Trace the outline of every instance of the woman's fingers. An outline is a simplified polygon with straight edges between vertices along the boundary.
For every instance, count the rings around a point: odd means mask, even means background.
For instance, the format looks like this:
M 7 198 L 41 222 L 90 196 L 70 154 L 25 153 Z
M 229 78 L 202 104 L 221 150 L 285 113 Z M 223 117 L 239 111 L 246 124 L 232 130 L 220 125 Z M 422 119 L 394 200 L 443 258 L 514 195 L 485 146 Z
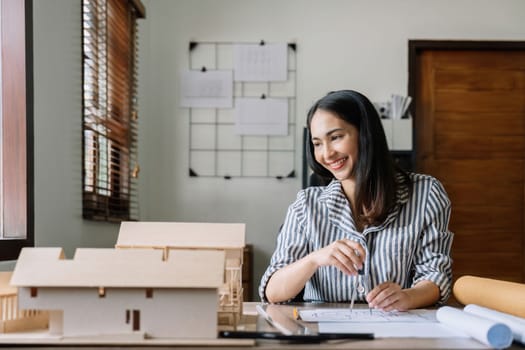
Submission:
M 334 265 L 337 267 L 346 274 L 355 275 L 358 273 L 358 269 L 352 259 L 345 253 L 339 250 L 334 252 L 333 257 L 335 261 L 334 260 Z
M 313 253 L 317 262 L 318 266 L 335 266 L 345 274 L 354 275 L 358 274 L 358 270 L 363 269 L 363 263 L 366 255 L 366 251 L 359 243 L 346 239 L 336 241 L 325 247 Z
M 370 306 L 385 311 L 392 311 L 394 310 L 403 311 L 407 309 L 406 305 L 407 303 L 407 295 L 398 284 L 391 282 L 385 282 L 375 287 L 366 297 L 366 299 Z
M 363 247 L 358 243 L 354 241 L 348 240 L 342 240 L 340 241 L 342 249 L 344 249 L 347 255 L 355 266 L 357 270 L 363 269 L 364 258 L 365 260 L 366 253 Z
M 345 273 L 353 275 L 356 275 L 361 268 L 363 267 L 363 263 L 366 253 L 365 251 L 359 243 L 349 240 L 340 240 L 333 243 L 333 251 L 332 255 L 337 262 L 336 266 L 342 270 Z M 338 267 L 340 266 L 344 268 Z

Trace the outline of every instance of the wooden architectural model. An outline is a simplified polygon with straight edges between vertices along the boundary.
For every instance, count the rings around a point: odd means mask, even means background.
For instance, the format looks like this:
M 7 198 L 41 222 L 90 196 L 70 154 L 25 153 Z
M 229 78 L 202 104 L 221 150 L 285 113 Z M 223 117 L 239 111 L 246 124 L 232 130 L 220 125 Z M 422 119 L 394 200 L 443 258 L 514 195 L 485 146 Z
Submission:
M 209 251 L 181 249 L 166 256 L 162 250 L 140 249 L 127 250 L 117 249 L 77 249 L 73 259 L 65 259 L 62 248 L 24 248 L 19 257 L 11 281 L 12 285 L 18 287 L 19 307 L 23 309 L 50 310 L 49 332 L 67 337 L 110 335 L 134 335 L 140 338 L 217 338 L 218 289 L 223 288 L 225 257 L 224 251 L 207 250 Z
M 44 329 L 48 327 L 48 313 L 44 311 L 34 310 L 22 310 L 18 308 L 18 301 L 17 288 L 13 287 L 9 284 L 12 274 L 12 272 L 0 272 L 0 333 L 8 333 L 39 329 Z
M 245 224 L 209 223 L 152 222 L 122 222 L 117 241 L 116 248 L 151 248 L 161 251 L 165 259 L 169 258 L 172 254 L 182 249 L 191 249 L 199 251 L 224 251 L 226 259 L 224 270 L 224 282 L 219 289 L 219 306 L 218 321 L 219 325 L 236 327 L 242 313 L 242 275 L 243 251 L 245 244 Z

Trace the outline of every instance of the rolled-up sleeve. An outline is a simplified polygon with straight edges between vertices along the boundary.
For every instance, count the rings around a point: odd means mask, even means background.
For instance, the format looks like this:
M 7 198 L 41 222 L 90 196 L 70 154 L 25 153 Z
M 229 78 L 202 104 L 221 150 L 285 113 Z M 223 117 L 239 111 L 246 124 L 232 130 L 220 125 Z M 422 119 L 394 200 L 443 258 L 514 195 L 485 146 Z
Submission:
M 453 233 L 448 230 L 451 208 L 451 203 L 441 183 L 434 178 L 431 184 L 425 208 L 425 224 L 419 240 L 414 262 L 415 270 L 413 285 L 423 280 L 427 280 L 436 284 L 440 290 L 440 298 L 438 303 L 441 304 L 447 300 L 451 292 L 452 274 L 452 261 L 450 254 L 453 237 Z
M 297 196 L 296 200 L 288 209 L 285 220 L 278 234 L 276 248 L 273 254 L 269 265 L 262 277 L 259 288 L 259 296 L 263 302 L 268 302 L 265 293 L 267 284 L 272 275 L 278 270 L 300 259 L 308 254 L 307 243 L 304 228 L 304 211 L 305 195 L 304 191 L 300 191 Z

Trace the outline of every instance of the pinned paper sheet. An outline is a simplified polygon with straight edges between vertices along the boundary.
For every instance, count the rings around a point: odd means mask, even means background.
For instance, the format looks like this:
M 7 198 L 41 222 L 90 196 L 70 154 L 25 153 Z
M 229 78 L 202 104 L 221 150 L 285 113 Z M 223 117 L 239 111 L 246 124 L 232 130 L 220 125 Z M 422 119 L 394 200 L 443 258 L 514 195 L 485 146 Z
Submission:
M 262 98 L 238 98 L 235 105 L 236 129 L 236 133 L 240 135 L 288 135 L 288 99 Z
M 240 44 L 234 46 L 234 81 L 256 81 L 260 82 L 273 81 L 287 81 L 287 44 Z
M 232 71 L 203 70 L 205 71 L 186 70 L 182 73 L 181 86 L 181 98 L 180 105 L 183 107 L 206 108 L 231 108 L 233 105 L 233 75 Z

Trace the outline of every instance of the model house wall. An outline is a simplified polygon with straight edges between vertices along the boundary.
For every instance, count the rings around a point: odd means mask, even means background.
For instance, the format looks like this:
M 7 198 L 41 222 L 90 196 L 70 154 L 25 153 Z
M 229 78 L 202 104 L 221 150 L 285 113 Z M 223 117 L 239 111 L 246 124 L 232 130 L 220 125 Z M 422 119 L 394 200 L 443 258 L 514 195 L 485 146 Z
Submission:
M 79 336 L 134 334 L 155 338 L 217 338 L 217 327 L 218 289 L 223 283 L 224 251 L 179 250 L 163 260 L 162 251 L 149 249 L 118 250 L 114 249 L 77 249 L 74 259 L 64 259 L 62 248 L 23 248 L 10 283 L 19 288 L 19 308 L 50 310 L 50 332 L 68 337 Z
M 245 225 L 236 223 L 162 222 L 122 222 L 117 240 L 116 247 L 121 249 L 146 248 L 162 251 L 164 259 L 168 259 L 174 254 L 178 254 L 179 250 L 190 249 L 198 251 L 205 251 L 214 250 L 223 251 L 225 255 L 224 276 L 224 283 L 218 288 L 219 302 L 219 324 L 236 327 L 242 313 L 242 275 L 243 251 L 245 244 Z
M 98 288 L 39 288 L 37 297 L 31 297 L 31 288 L 20 288 L 20 303 L 26 307 L 51 310 L 61 309 L 58 311 L 52 311 L 52 321 L 50 327 L 50 333 L 67 337 L 76 336 L 115 335 L 138 333 L 150 338 L 217 338 L 217 293 L 215 289 L 200 289 L 152 288 L 148 291 L 144 288 L 105 288 L 105 296 L 100 298 Z M 151 299 L 146 295 L 151 292 Z

